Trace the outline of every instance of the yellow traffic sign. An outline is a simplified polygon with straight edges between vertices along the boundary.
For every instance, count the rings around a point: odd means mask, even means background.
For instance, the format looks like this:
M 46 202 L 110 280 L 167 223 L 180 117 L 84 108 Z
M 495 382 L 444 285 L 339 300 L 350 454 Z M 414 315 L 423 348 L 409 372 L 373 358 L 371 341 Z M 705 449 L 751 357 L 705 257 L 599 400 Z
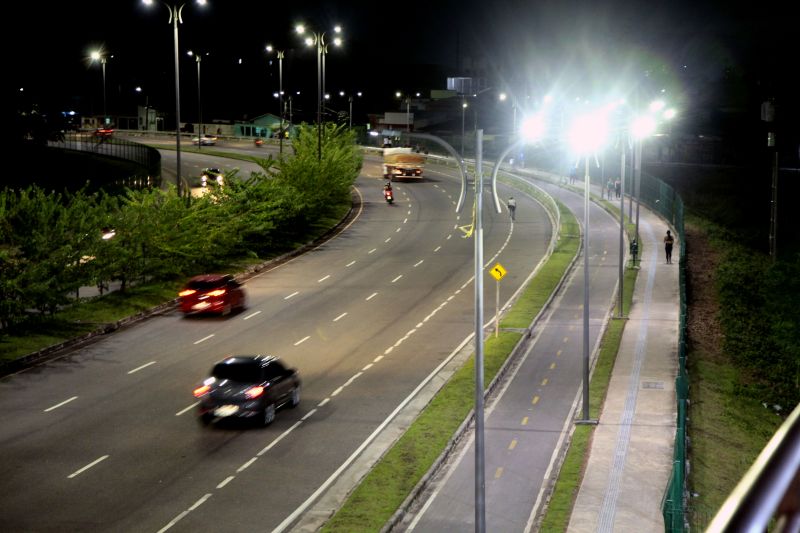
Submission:
M 490 273 L 498 282 L 505 276 L 507 272 L 503 266 L 499 263 L 496 263 L 494 267 L 491 269 Z

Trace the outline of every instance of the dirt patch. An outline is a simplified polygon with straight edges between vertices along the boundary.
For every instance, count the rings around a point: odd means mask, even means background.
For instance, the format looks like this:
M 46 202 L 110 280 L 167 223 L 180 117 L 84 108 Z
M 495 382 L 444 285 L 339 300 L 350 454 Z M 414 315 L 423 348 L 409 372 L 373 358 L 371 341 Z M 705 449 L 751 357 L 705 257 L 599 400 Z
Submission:
M 723 333 L 718 319 L 719 311 L 715 285 L 715 272 L 720 260 L 720 254 L 714 250 L 706 234 L 700 229 L 687 224 L 685 228 L 686 240 L 686 284 L 688 309 L 687 320 L 687 340 L 691 351 L 718 360 L 722 358 L 722 349 Z

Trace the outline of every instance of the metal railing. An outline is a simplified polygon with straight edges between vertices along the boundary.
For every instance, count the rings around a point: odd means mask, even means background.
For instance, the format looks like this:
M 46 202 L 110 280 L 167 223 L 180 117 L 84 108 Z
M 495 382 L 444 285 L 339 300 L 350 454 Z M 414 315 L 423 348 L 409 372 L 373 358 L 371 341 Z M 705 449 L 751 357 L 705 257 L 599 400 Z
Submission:
M 161 183 L 161 156 L 157 149 L 127 140 L 108 137 L 97 136 L 92 133 L 68 133 L 58 140 L 47 141 L 49 147 L 83 152 L 105 157 L 121 159 L 135 163 L 134 170 L 124 180 L 123 185 L 133 188 L 148 187 L 159 187 Z
M 773 436 L 734 490 L 729 496 L 707 529 L 707 533 L 749 531 L 767 531 L 769 525 L 772 532 L 800 532 L 800 403 L 798 405 Z

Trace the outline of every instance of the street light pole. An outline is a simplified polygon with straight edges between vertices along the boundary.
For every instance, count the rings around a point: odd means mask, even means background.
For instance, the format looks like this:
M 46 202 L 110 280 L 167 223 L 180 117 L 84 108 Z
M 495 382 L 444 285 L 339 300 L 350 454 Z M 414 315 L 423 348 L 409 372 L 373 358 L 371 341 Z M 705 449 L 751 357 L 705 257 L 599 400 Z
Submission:
M 180 120 L 180 86 L 179 82 L 180 78 L 179 71 L 179 30 L 178 24 L 182 22 L 181 13 L 185 4 L 164 4 L 169 11 L 169 23 L 172 23 L 173 27 L 174 65 L 175 79 L 176 121 L 176 182 L 177 192 L 180 197 L 182 191 L 181 180 L 181 163 Z M 142 0 L 144 4 L 149 6 L 153 4 L 153 0 Z M 202 6 L 206 4 L 206 0 L 197 0 L 197 3 Z
M 103 111 L 103 126 L 107 125 L 106 124 L 107 113 L 106 98 L 106 65 L 107 59 L 102 51 L 93 51 L 90 55 L 92 61 L 98 61 L 101 63 L 102 77 Z
M 202 115 L 201 92 L 201 56 L 199 53 L 195 54 L 190 50 L 187 55 L 194 55 L 197 66 L 197 83 L 198 105 L 198 150 L 201 150 L 203 133 L 202 126 Z
M 624 271 L 624 192 L 626 164 L 626 140 L 624 135 L 620 144 L 621 148 L 620 177 L 620 220 L 619 224 L 620 228 L 619 237 L 619 263 L 618 270 L 619 279 L 618 302 L 618 318 L 622 318 L 623 314 Z

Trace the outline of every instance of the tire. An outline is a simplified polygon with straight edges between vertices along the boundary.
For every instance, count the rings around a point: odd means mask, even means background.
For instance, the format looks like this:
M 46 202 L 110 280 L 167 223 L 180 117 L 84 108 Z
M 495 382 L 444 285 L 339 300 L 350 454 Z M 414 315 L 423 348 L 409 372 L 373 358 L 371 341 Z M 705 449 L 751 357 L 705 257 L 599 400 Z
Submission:
M 289 404 L 292 409 L 298 406 L 300 402 L 300 386 L 295 386 L 290 395 L 290 400 Z
M 275 404 L 271 404 L 266 406 L 263 412 L 262 419 L 262 423 L 264 427 L 268 426 L 275 420 L 276 414 Z

